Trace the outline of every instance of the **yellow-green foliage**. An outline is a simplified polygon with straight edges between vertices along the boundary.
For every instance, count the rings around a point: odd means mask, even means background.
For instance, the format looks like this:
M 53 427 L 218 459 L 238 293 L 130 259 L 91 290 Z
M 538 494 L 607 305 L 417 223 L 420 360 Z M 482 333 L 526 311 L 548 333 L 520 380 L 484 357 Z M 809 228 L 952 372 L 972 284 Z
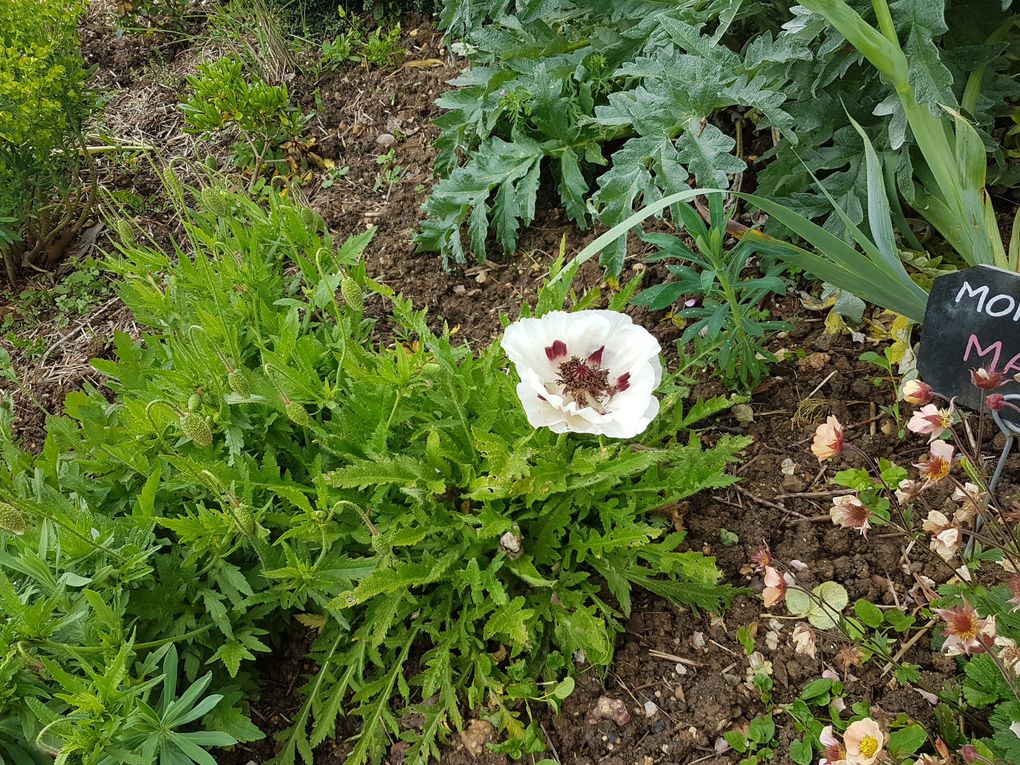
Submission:
M 84 115 L 87 101 L 84 88 L 86 73 L 81 56 L 77 25 L 86 5 L 85 0 L 0 0 L 0 215 L 13 215 L 20 218 L 34 199 L 44 196 L 69 175 L 73 152 L 61 152 L 74 143 Z

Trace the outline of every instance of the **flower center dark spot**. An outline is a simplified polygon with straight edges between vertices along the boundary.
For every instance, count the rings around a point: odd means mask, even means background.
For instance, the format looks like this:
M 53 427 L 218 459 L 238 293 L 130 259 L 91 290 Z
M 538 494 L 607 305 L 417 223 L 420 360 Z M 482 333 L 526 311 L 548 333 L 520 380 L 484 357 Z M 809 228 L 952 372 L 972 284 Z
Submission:
M 578 357 L 574 356 L 559 365 L 559 375 L 557 382 L 563 386 L 564 392 L 572 397 L 579 403 L 600 403 L 611 394 L 611 387 L 609 383 L 609 371 Z

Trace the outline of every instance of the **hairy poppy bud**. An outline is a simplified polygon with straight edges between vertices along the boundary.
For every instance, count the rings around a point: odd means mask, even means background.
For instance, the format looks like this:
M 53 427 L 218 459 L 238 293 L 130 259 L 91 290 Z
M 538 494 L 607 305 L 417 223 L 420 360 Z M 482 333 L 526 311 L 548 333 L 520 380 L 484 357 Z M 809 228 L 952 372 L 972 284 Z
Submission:
M 206 447 L 212 444 L 213 438 L 212 430 L 206 420 L 199 415 L 193 412 L 187 412 L 180 419 L 180 427 L 184 435 L 192 441 L 197 446 L 202 447 Z
M 365 309 L 364 296 L 361 288 L 353 278 L 349 276 L 344 276 L 341 281 L 340 287 L 341 293 L 346 303 L 354 310 L 359 313 L 363 313 Z
M 247 398 L 251 397 L 253 393 L 253 389 L 251 383 L 245 373 L 239 369 L 232 369 L 229 373 L 227 378 L 228 384 L 232 391 L 238 395 Z
M 16 508 L 5 502 L 0 502 L 0 530 L 19 536 L 25 532 L 26 526 L 24 515 Z
M 301 427 L 308 427 L 312 425 L 312 420 L 303 406 L 296 402 L 288 401 L 285 405 L 285 412 L 289 420 L 293 423 Z

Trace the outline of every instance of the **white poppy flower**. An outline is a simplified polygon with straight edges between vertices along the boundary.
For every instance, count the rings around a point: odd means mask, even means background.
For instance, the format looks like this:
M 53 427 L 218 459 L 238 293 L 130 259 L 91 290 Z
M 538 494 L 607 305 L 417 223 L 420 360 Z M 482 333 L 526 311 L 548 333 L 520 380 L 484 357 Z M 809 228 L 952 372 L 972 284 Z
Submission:
M 516 390 L 532 427 L 548 427 L 555 433 L 572 432 L 600 434 L 615 438 L 630 438 L 644 431 L 658 413 L 659 403 L 653 394 L 662 379 L 659 343 L 649 332 L 622 313 L 604 310 L 586 310 L 570 313 L 556 310 L 538 318 L 519 319 L 506 329 L 500 344 L 516 368 L 521 381 Z

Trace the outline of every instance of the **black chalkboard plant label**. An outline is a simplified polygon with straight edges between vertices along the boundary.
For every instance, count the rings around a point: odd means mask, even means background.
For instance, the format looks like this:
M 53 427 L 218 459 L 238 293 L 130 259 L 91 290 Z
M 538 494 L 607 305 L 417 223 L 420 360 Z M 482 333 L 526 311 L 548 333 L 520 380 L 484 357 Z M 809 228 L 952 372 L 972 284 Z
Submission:
M 987 392 L 975 385 L 972 374 L 980 369 L 1001 374 L 1006 382 L 994 392 L 1002 394 L 1020 394 L 1020 384 L 1013 379 L 1020 371 L 1020 275 L 991 266 L 981 265 L 939 277 L 935 280 L 927 302 L 918 357 L 918 370 L 922 379 L 937 393 L 972 409 L 979 409 Z M 1020 413 L 1009 406 L 999 412 L 1003 418 L 1020 425 Z

